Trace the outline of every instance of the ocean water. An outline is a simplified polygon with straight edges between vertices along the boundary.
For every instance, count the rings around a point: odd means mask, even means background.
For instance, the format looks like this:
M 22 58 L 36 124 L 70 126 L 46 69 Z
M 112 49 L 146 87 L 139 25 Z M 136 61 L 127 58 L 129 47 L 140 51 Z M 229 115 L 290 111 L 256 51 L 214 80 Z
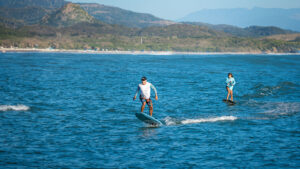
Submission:
M 50 53 L 1 53 L 0 58 L 0 168 L 7 168 L 300 168 L 300 56 L 293 55 L 117 55 Z M 154 109 L 154 117 L 162 121 L 165 125 L 160 127 L 146 125 L 137 119 L 134 114 L 140 111 L 140 102 L 132 99 L 142 76 L 147 76 L 149 81 L 158 89 L 158 102 L 153 99 Z M 234 98 L 237 104 L 232 107 L 221 101 L 226 97 L 225 81 L 228 72 L 233 73 L 237 83 L 234 89 Z

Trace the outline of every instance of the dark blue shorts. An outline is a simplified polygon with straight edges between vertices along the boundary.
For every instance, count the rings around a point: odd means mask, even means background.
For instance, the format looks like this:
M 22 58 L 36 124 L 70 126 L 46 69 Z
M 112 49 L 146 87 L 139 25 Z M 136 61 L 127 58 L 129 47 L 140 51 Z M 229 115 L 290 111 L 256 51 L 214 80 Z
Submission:
M 146 102 L 149 107 L 152 107 L 152 101 L 149 97 L 149 99 L 146 99 L 140 96 L 140 100 L 142 103 Z

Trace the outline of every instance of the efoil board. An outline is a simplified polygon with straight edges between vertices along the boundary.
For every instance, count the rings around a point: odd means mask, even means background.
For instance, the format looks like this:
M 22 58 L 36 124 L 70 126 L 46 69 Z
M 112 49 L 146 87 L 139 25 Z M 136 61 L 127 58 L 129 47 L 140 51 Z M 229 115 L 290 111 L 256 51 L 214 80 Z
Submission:
M 156 119 L 155 118 L 144 113 L 137 113 L 135 114 L 137 118 L 145 123 L 149 124 L 154 125 L 162 126 L 163 125 L 162 122 Z

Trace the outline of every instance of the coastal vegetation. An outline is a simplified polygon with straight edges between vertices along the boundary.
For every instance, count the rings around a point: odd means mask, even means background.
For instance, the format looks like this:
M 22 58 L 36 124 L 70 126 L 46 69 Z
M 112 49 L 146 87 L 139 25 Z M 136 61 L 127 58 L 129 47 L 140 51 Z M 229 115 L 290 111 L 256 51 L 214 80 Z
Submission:
M 129 12 L 128 21 L 130 17 L 136 18 L 125 24 L 121 24 L 126 20 L 124 15 L 119 24 L 106 23 L 106 19 L 101 20 L 98 10 L 102 9 L 103 5 L 91 4 L 82 4 L 64 3 L 61 1 L 57 1 L 62 7 L 54 9 L 44 8 L 42 6 L 34 7 L 39 9 L 40 15 L 33 13 L 36 16 L 30 21 L 29 19 L 31 7 L 25 6 L 30 11 L 25 11 L 24 15 L 9 14 L 8 9 L 0 8 L 0 46 L 7 48 L 13 47 L 24 48 L 44 48 L 67 49 L 111 50 L 118 50 L 129 51 L 133 50 L 146 51 L 170 51 L 193 52 L 251 52 L 255 53 L 268 52 L 298 52 L 300 47 L 299 34 L 289 31 L 274 27 L 258 27 L 240 28 L 227 25 L 212 25 L 196 23 L 176 23 L 159 19 L 148 15 Z M 145 21 L 145 25 L 141 25 L 143 22 L 136 22 L 136 26 L 131 26 L 125 25 L 139 19 L 139 15 Z M 115 20 L 120 13 L 125 14 L 122 10 L 118 12 L 116 8 L 112 8 Z M 290 38 L 278 38 L 286 35 Z M 108 11 L 111 8 L 103 8 Z M 93 17 L 90 13 L 94 13 Z M 56 4 L 51 5 L 56 7 Z M 152 25 L 155 23 L 159 25 Z

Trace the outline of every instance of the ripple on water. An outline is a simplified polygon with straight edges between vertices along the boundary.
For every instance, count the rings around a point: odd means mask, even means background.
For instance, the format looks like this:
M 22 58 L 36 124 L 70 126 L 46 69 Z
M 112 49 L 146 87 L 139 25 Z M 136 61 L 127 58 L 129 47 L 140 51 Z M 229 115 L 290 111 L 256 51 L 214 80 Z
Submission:
M 146 168 L 299 168 L 299 125 L 300 99 L 299 56 L 245 55 L 188 56 L 184 55 L 157 56 L 127 55 L 99 55 L 56 53 L 52 54 L 40 53 L 1 53 L 0 58 L 0 100 L 0 165 L 5 168 Z M 147 76 L 150 82 L 154 84 L 158 91 L 159 101 L 153 99 L 154 109 L 153 116 L 165 123 L 162 127 L 146 126 L 133 115 L 140 111 L 141 101 L 131 101 L 142 76 Z M 226 97 L 225 82 L 227 72 L 232 72 L 237 82 L 234 91 L 234 98 L 238 103 L 232 107 L 221 101 Z M 148 112 L 147 106 L 144 112 Z

